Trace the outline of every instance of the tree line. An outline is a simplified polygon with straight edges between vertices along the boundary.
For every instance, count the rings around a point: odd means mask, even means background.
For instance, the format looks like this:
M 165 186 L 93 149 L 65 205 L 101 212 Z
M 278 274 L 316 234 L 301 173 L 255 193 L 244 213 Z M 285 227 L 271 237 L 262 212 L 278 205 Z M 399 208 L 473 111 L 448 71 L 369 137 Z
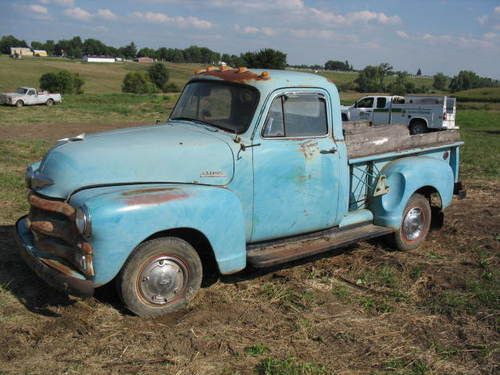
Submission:
M 390 92 L 396 95 L 402 95 L 410 93 L 422 92 L 422 87 L 416 87 L 414 81 L 410 80 L 410 73 L 403 71 L 394 71 L 392 66 L 387 63 L 383 63 L 376 66 L 369 65 L 359 72 L 358 76 L 354 81 L 357 90 L 361 92 Z M 462 70 L 456 75 L 452 77 L 448 77 L 442 73 L 438 73 L 433 76 L 433 80 L 432 87 L 437 90 L 454 92 L 462 90 L 484 87 L 495 87 L 500 86 L 500 81 L 485 77 L 482 77 L 471 71 Z
M 162 47 L 157 49 L 147 48 L 138 49 L 134 42 L 124 46 L 116 48 L 105 44 L 99 40 L 91 38 L 82 40 L 78 35 L 71 39 L 55 41 L 50 39 L 44 42 L 36 41 L 31 41 L 31 48 L 46 50 L 50 56 L 63 56 L 71 58 L 80 58 L 86 55 L 121 57 L 127 59 L 133 59 L 137 57 L 148 57 L 163 61 L 182 63 L 217 64 L 222 61 L 231 66 L 246 66 L 255 68 L 284 69 L 287 65 L 287 55 L 280 51 L 272 49 L 265 49 L 255 52 L 246 52 L 239 55 L 220 53 L 207 48 L 194 45 L 184 49 Z M 0 38 L 0 52 L 10 54 L 10 47 L 28 47 L 26 41 L 18 39 L 11 35 Z
M 148 57 L 163 61 L 182 63 L 217 64 L 222 61 L 233 67 L 246 66 L 252 68 L 283 69 L 287 67 L 287 54 L 280 51 L 268 48 L 253 52 L 247 52 L 237 55 L 217 52 L 205 47 L 201 47 L 194 45 L 184 49 L 162 47 L 157 49 L 147 48 L 138 49 L 134 42 L 117 48 L 105 44 L 99 40 L 91 38 L 82 40 L 78 35 L 71 39 L 55 41 L 50 39 L 44 42 L 32 41 L 31 48 L 46 50 L 49 55 L 56 56 L 65 56 L 71 58 L 80 58 L 85 55 L 106 55 L 128 59 L 139 57 Z M 375 92 L 390 91 L 395 94 L 413 93 L 417 91 L 421 92 L 423 87 L 416 87 L 414 81 L 410 80 L 410 73 L 403 71 L 395 71 L 389 63 L 383 63 L 375 66 L 369 65 L 360 71 L 354 83 L 347 83 L 339 86 L 344 90 L 355 89 L 361 92 Z M 441 73 L 434 75 L 432 87 L 437 90 L 448 90 L 452 92 L 474 88 L 500 86 L 500 81 L 489 78 L 482 77 L 471 71 L 462 70 L 455 77 L 448 77 Z M 290 67 L 301 69 L 347 71 L 355 71 L 349 61 L 329 60 L 323 65 L 295 65 Z M 11 35 L 0 38 L 0 52 L 10 54 L 10 47 L 28 47 L 27 41 L 18 39 Z M 416 74 L 421 76 L 421 68 Z

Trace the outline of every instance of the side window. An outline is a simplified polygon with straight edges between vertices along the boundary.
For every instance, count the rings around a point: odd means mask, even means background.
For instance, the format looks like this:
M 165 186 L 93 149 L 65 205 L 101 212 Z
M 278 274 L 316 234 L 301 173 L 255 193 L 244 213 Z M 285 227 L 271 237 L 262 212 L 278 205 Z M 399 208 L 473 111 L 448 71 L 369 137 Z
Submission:
M 386 104 L 386 98 L 380 97 L 378 98 L 377 99 L 376 108 L 381 109 L 385 108 Z
M 368 98 L 364 98 L 359 101 L 356 106 L 358 108 L 372 108 L 374 99 L 373 97 L 366 97 Z
M 28 93 L 28 95 L 32 95 L 31 96 L 35 94 L 34 90 L 29 90 Z
M 291 95 L 281 96 L 274 99 L 272 103 L 267 117 L 263 134 L 266 137 L 291 137 L 320 136 L 328 133 L 328 129 L 326 111 L 326 102 L 324 98 L 316 94 L 295 94 Z
M 267 137 L 283 137 L 285 134 L 284 127 L 283 114 L 283 110 L 282 101 L 283 97 L 280 96 L 274 99 L 269 110 L 265 125 L 264 136 Z

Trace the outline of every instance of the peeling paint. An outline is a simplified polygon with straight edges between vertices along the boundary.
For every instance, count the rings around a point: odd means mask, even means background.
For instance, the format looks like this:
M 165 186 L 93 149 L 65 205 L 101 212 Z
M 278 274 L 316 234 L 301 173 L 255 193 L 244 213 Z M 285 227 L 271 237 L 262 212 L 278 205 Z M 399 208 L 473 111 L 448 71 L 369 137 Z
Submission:
M 314 158 L 318 153 L 319 149 L 317 141 L 313 140 L 309 140 L 300 144 L 299 149 L 301 153 L 303 153 L 306 160 L 310 160 Z
M 153 205 L 175 200 L 184 199 L 188 197 L 188 194 L 184 192 L 178 191 L 174 188 L 152 188 L 150 189 L 139 189 L 124 193 L 121 194 L 127 197 L 125 201 L 127 205 Z

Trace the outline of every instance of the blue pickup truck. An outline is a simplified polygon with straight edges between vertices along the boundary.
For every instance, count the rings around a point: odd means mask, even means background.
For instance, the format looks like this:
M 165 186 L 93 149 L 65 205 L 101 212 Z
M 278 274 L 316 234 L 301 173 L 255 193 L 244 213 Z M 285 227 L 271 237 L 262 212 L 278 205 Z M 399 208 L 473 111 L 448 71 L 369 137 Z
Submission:
M 88 296 L 98 287 L 114 281 L 125 306 L 139 316 L 152 317 L 182 309 L 199 290 L 203 276 L 213 269 L 221 274 L 233 274 L 250 266 L 267 267 L 348 245 L 360 240 L 383 236 L 400 250 L 416 249 L 425 239 L 433 222 L 442 223 L 442 211 L 451 204 L 453 195 L 465 193 L 458 176 L 460 139 L 457 131 L 444 131 L 410 136 L 406 126 L 371 126 L 366 123 L 342 123 L 339 96 L 335 84 L 320 76 L 297 72 L 218 68 L 210 67 L 195 74 L 185 87 L 166 123 L 61 139 L 44 157 L 27 168 L 26 179 L 30 212 L 16 223 L 16 230 L 22 256 L 34 271 L 50 285 L 72 294 Z

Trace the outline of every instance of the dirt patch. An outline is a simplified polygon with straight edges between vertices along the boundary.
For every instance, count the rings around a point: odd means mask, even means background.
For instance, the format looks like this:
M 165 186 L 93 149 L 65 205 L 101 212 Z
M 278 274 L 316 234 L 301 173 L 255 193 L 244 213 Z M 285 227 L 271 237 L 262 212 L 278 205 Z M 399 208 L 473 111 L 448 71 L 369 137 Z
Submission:
M 261 271 L 249 270 L 230 277 L 224 277 L 203 289 L 186 311 L 152 320 L 142 320 L 124 311 L 112 286 L 99 290 L 95 298 L 83 300 L 62 295 L 52 290 L 36 278 L 19 257 L 13 235 L 14 217 L 10 224 L 0 227 L 0 373 L 12 374 L 81 373 L 97 374 L 106 373 L 252 374 L 270 364 L 310 369 L 309 373 L 374 374 L 394 373 L 399 374 L 498 374 L 498 286 L 500 221 L 497 201 L 500 185 L 497 181 L 467 181 L 468 199 L 455 201 L 446 212 L 445 227 L 432 233 L 421 249 L 408 252 L 392 251 L 380 241 L 372 241 L 268 270 Z M 109 126 L 66 125 L 45 130 L 45 137 L 50 140 L 76 133 L 109 129 Z M 39 132 L 17 136 L 41 138 Z

